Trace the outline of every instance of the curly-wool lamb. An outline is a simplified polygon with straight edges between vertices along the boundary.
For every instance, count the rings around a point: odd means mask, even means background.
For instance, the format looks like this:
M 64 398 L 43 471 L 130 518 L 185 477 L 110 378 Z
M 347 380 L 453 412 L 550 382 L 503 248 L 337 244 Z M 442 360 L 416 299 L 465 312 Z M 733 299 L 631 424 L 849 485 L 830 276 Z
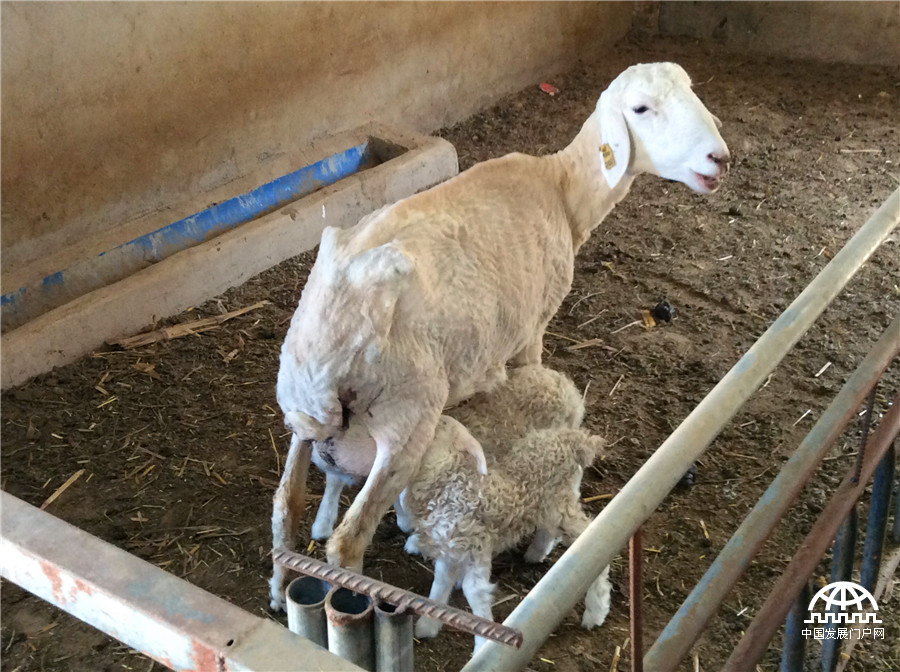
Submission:
M 481 445 L 467 444 L 467 448 L 479 464 L 486 458 L 488 462 L 529 431 L 547 428 L 575 428 L 580 426 L 584 415 L 584 405 L 580 394 L 567 376 L 538 364 L 519 367 L 510 371 L 506 381 L 491 393 L 481 393 L 445 413 L 463 424 Z M 339 440 L 332 438 L 312 443 L 312 461 L 325 475 L 326 485 L 311 532 L 312 539 L 323 540 L 331 535 L 338 516 L 340 496 L 344 487 L 360 483 L 368 474 L 375 457 L 376 447 L 362 423 L 351 416 L 348 428 Z M 409 531 L 401 506 L 395 503 L 399 526 L 405 531 Z M 481 447 L 484 451 L 484 457 L 479 456 Z
M 435 573 L 430 598 L 446 604 L 454 585 L 460 584 L 474 614 L 492 620 L 491 604 L 494 585 L 490 581 L 492 557 L 531 535 L 536 535 L 526 556 L 531 561 L 541 561 L 560 537 L 570 544 L 590 522 L 581 505 L 580 486 L 584 468 L 589 466 L 606 441 L 581 429 L 543 429 L 529 432 L 495 457 L 486 475 L 480 477 L 461 447 L 470 435 L 463 425 L 444 415 L 414 480 L 400 496 L 408 524 L 413 528 L 406 549 L 435 560 Z M 603 623 L 609 611 L 611 590 L 606 569 L 591 586 L 585 598 L 586 608 L 581 624 L 588 629 Z M 417 637 L 434 637 L 442 626 L 438 621 L 422 617 L 416 625 Z M 476 651 L 484 639 L 476 637 Z

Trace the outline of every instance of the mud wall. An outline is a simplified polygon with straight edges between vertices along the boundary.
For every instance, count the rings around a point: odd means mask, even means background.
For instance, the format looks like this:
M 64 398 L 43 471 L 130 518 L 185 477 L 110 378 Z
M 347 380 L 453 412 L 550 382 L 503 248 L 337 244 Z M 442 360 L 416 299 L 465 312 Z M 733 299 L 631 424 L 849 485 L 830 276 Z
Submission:
M 628 31 L 632 13 L 628 3 L 100 3 L 59 3 L 3 2 L 2 7 L 2 248 L 5 263 L 21 263 L 252 171 L 254 163 L 289 146 L 376 120 L 425 132 L 462 118 L 505 94 L 609 49 Z
M 900 4 L 891 1 L 835 2 L 828 1 L 792 2 L 734 2 L 713 1 L 709 2 L 659 2 L 659 33 L 665 35 L 683 35 L 716 42 L 726 49 L 732 51 L 834 62 L 900 66 Z

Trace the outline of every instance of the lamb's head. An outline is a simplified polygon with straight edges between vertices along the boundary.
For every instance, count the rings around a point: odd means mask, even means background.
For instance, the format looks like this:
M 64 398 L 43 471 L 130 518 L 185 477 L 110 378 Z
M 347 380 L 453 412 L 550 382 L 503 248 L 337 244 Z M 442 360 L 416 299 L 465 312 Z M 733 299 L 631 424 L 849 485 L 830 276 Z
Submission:
M 681 67 L 673 63 L 636 64 L 622 72 L 603 93 L 598 101 L 596 117 L 599 121 L 603 173 L 611 188 L 626 174 L 652 173 L 664 178 L 681 182 L 700 193 L 711 193 L 717 189 L 729 166 L 730 153 L 718 130 L 722 123 L 710 113 L 692 90 L 690 78 Z
M 372 399 L 357 399 L 357 392 L 349 376 L 354 364 L 361 359 L 369 364 L 378 359 L 391 330 L 395 306 L 413 266 L 408 258 L 390 243 L 359 252 L 348 251 L 340 242 L 341 231 L 329 226 L 323 233 L 318 255 L 293 317 L 282 347 L 276 390 L 278 402 L 285 416 L 285 424 L 303 440 L 323 440 L 339 434 L 347 428 L 349 411 L 356 401 L 366 406 Z

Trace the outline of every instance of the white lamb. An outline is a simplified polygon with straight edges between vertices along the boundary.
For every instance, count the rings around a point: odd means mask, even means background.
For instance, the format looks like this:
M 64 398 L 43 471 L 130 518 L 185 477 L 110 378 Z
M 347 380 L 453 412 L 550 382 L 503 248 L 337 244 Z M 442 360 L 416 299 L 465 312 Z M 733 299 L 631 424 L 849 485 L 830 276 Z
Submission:
M 474 614 L 491 619 L 491 559 L 500 552 L 515 546 L 526 537 L 535 536 L 524 558 L 530 562 L 542 562 L 561 537 L 569 543 L 590 523 L 580 503 L 580 486 L 583 469 L 591 463 L 605 441 L 578 428 L 585 412 L 583 399 L 569 377 L 540 365 L 528 365 L 511 371 L 508 380 L 489 393 L 480 394 L 442 416 L 417 473 L 398 499 L 397 515 L 402 528 L 411 533 L 405 549 L 435 560 L 435 575 L 430 597 L 445 604 L 455 584 L 460 584 Z M 366 476 L 375 458 L 375 444 L 353 418 L 342 439 L 314 443 L 313 459 L 326 474 L 326 490 L 316 520 L 320 534 L 336 519 L 339 495 L 343 484 L 357 483 Z M 609 611 L 610 597 L 608 574 L 605 570 L 588 591 L 582 624 L 586 629 L 602 624 Z M 423 617 L 415 628 L 418 637 L 436 636 L 440 622 Z M 485 456 L 488 468 L 485 477 L 481 463 Z
M 465 427 L 448 416 L 443 416 L 413 481 L 400 497 L 413 534 L 407 540 L 407 550 L 435 560 L 434 578 L 429 597 L 446 604 L 454 585 L 460 585 L 474 614 L 492 620 L 491 558 L 534 534 L 526 559 L 535 563 L 544 559 L 560 536 L 568 543 L 578 537 L 591 521 L 581 507 L 580 488 L 584 467 L 589 466 L 605 441 L 580 429 L 546 429 L 529 432 L 494 460 L 486 476 L 479 477 L 471 461 L 459 446 L 471 438 Z M 606 568 L 588 590 L 582 625 L 588 629 L 602 624 L 609 611 L 611 591 Z M 417 637 L 434 637 L 442 627 L 439 621 L 422 617 L 416 625 Z M 476 651 L 484 639 L 476 637 Z
M 567 376 L 537 364 L 510 370 L 508 379 L 492 392 L 474 395 L 468 402 L 447 410 L 446 414 L 462 423 L 477 440 L 464 442 L 462 447 L 473 457 L 481 474 L 486 472 L 485 454 L 488 463 L 516 440 L 537 429 L 580 427 L 584 414 L 584 404 L 575 386 Z M 364 425 L 354 417 L 339 440 L 314 441 L 312 445 L 312 461 L 325 475 L 325 488 L 311 532 L 312 539 L 327 539 L 334 530 L 334 524 L 337 520 L 341 494 L 345 486 L 358 485 L 367 477 L 375 459 L 375 445 Z M 400 528 L 407 533 L 410 528 L 398 499 L 394 506 Z
M 691 90 L 689 76 L 674 63 L 631 66 L 612 82 L 573 142 L 558 154 L 540 158 L 515 154 L 482 163 L 438 186 L 375 212 L 348 230 L 325 228 L 316 260 L 283 344 L 276 395 L 294 437 L 273 507 L 273 546 L 292 548 L 305 498 L 305 482 L 313 440 L 340 439 L 350 414 L 358 417 L 376 443 L 377 453 L 371 473 L 327 546 L 329 561 L 358 569 L 378 522 L 415 473 L 444 408 L 503 382 L 507 361 L 516 366 L 540 362 L 544 330 L 571 287 L 575 252 L 627 191 L 636 175 L 647 172 L 683 182 L 702 194 L 716 190 L 730 159 L 714 118 Z M 284 572 L 276 566 L 271 584 L 273 605 L 280 605 Z
M 447 415 L 463 424 L 476 439 L 471 442 L 462 442 L 462 448 L 470 454 L 481 473 L 486 471 L 485 458 L 489 464 L 517 440 L 534 430 L 554 428 L 578 428 L 584 416 L 583 400 L 571 380 L 563 374 L 539 365 L 527 365 L 510 371 L 507 380 L 492 392 L 475 395 L 467 402 L 446 411 Z M 312 461 L 325 475 L 325 488 L 311 532 L 312 539 L 328 539 L 338 516 L 340 496 L 345 486 L 358 485 L 367 477 L 375 456 L 375 445 L 363 424 L 354 417 L 340 439 L 331 438 L 312 443 Z M 411 531 L 399 499 L 395 506 L 399 526 L 406 532 Z

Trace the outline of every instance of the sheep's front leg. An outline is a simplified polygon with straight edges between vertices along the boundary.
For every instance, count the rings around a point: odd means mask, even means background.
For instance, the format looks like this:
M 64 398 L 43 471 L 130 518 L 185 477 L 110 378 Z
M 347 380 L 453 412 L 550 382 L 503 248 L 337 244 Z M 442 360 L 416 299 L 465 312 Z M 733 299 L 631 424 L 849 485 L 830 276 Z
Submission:
M 331 536 L 339 511 L 339 503 L 344 484 L 343 480 L 331 473 L 325 472 L 325 489 L 318 510 L 317 515 L 311 529 L 311 535 L 313 539 L 318 540 L 326 539 Z
M 435 560 L 434 578 L 429 595 L 430 599 L 443 604 L 447 604 L 452 591 L 459 579 L 461 569 L 459 565 L 443 558 L 439 558 Z M 435 637 L 440 631 L 442 623 L 437 620 L 423 616 L 417 622 L 415 628 L 415 636 L 421 638 L 428 638 Z
M 463 592 L 474 615 L 493 621 L 492 606 L 494 586 L 490 581 L 491 567 L 489 559 L 485 562 L 476 566 L 466 568 L 462 583 Z M 474 649 L 476 651 L 487 641 L 482 637 L 476 635 Z
M 272 527 L 273 549 L 282 548 L 289 550 L 294 550 L 300 519 L 304 510 L 306 495 L 306 484 L 312 449 L 310 441 L 301 441 L 297 434 L 293 434 L 283 473 L 273 500 Z M 286 573 L 285 568 L 274 563 L 272 577 L 270 581 L 270 607 L 274 610 L 282 610 L 285 604 L 284 588 Z
M 327 556 L 330 563 L 361 571 L 364 551 L 371 541 L 378 523 L 418 470 L 424 450 L 433 437 L 442 405 L 424 414 L 401 449 L 397 449 L 396 441 L 386 441 L 384 435 L 376 436 L 376 458 L 368 478 L 327 545 Z

